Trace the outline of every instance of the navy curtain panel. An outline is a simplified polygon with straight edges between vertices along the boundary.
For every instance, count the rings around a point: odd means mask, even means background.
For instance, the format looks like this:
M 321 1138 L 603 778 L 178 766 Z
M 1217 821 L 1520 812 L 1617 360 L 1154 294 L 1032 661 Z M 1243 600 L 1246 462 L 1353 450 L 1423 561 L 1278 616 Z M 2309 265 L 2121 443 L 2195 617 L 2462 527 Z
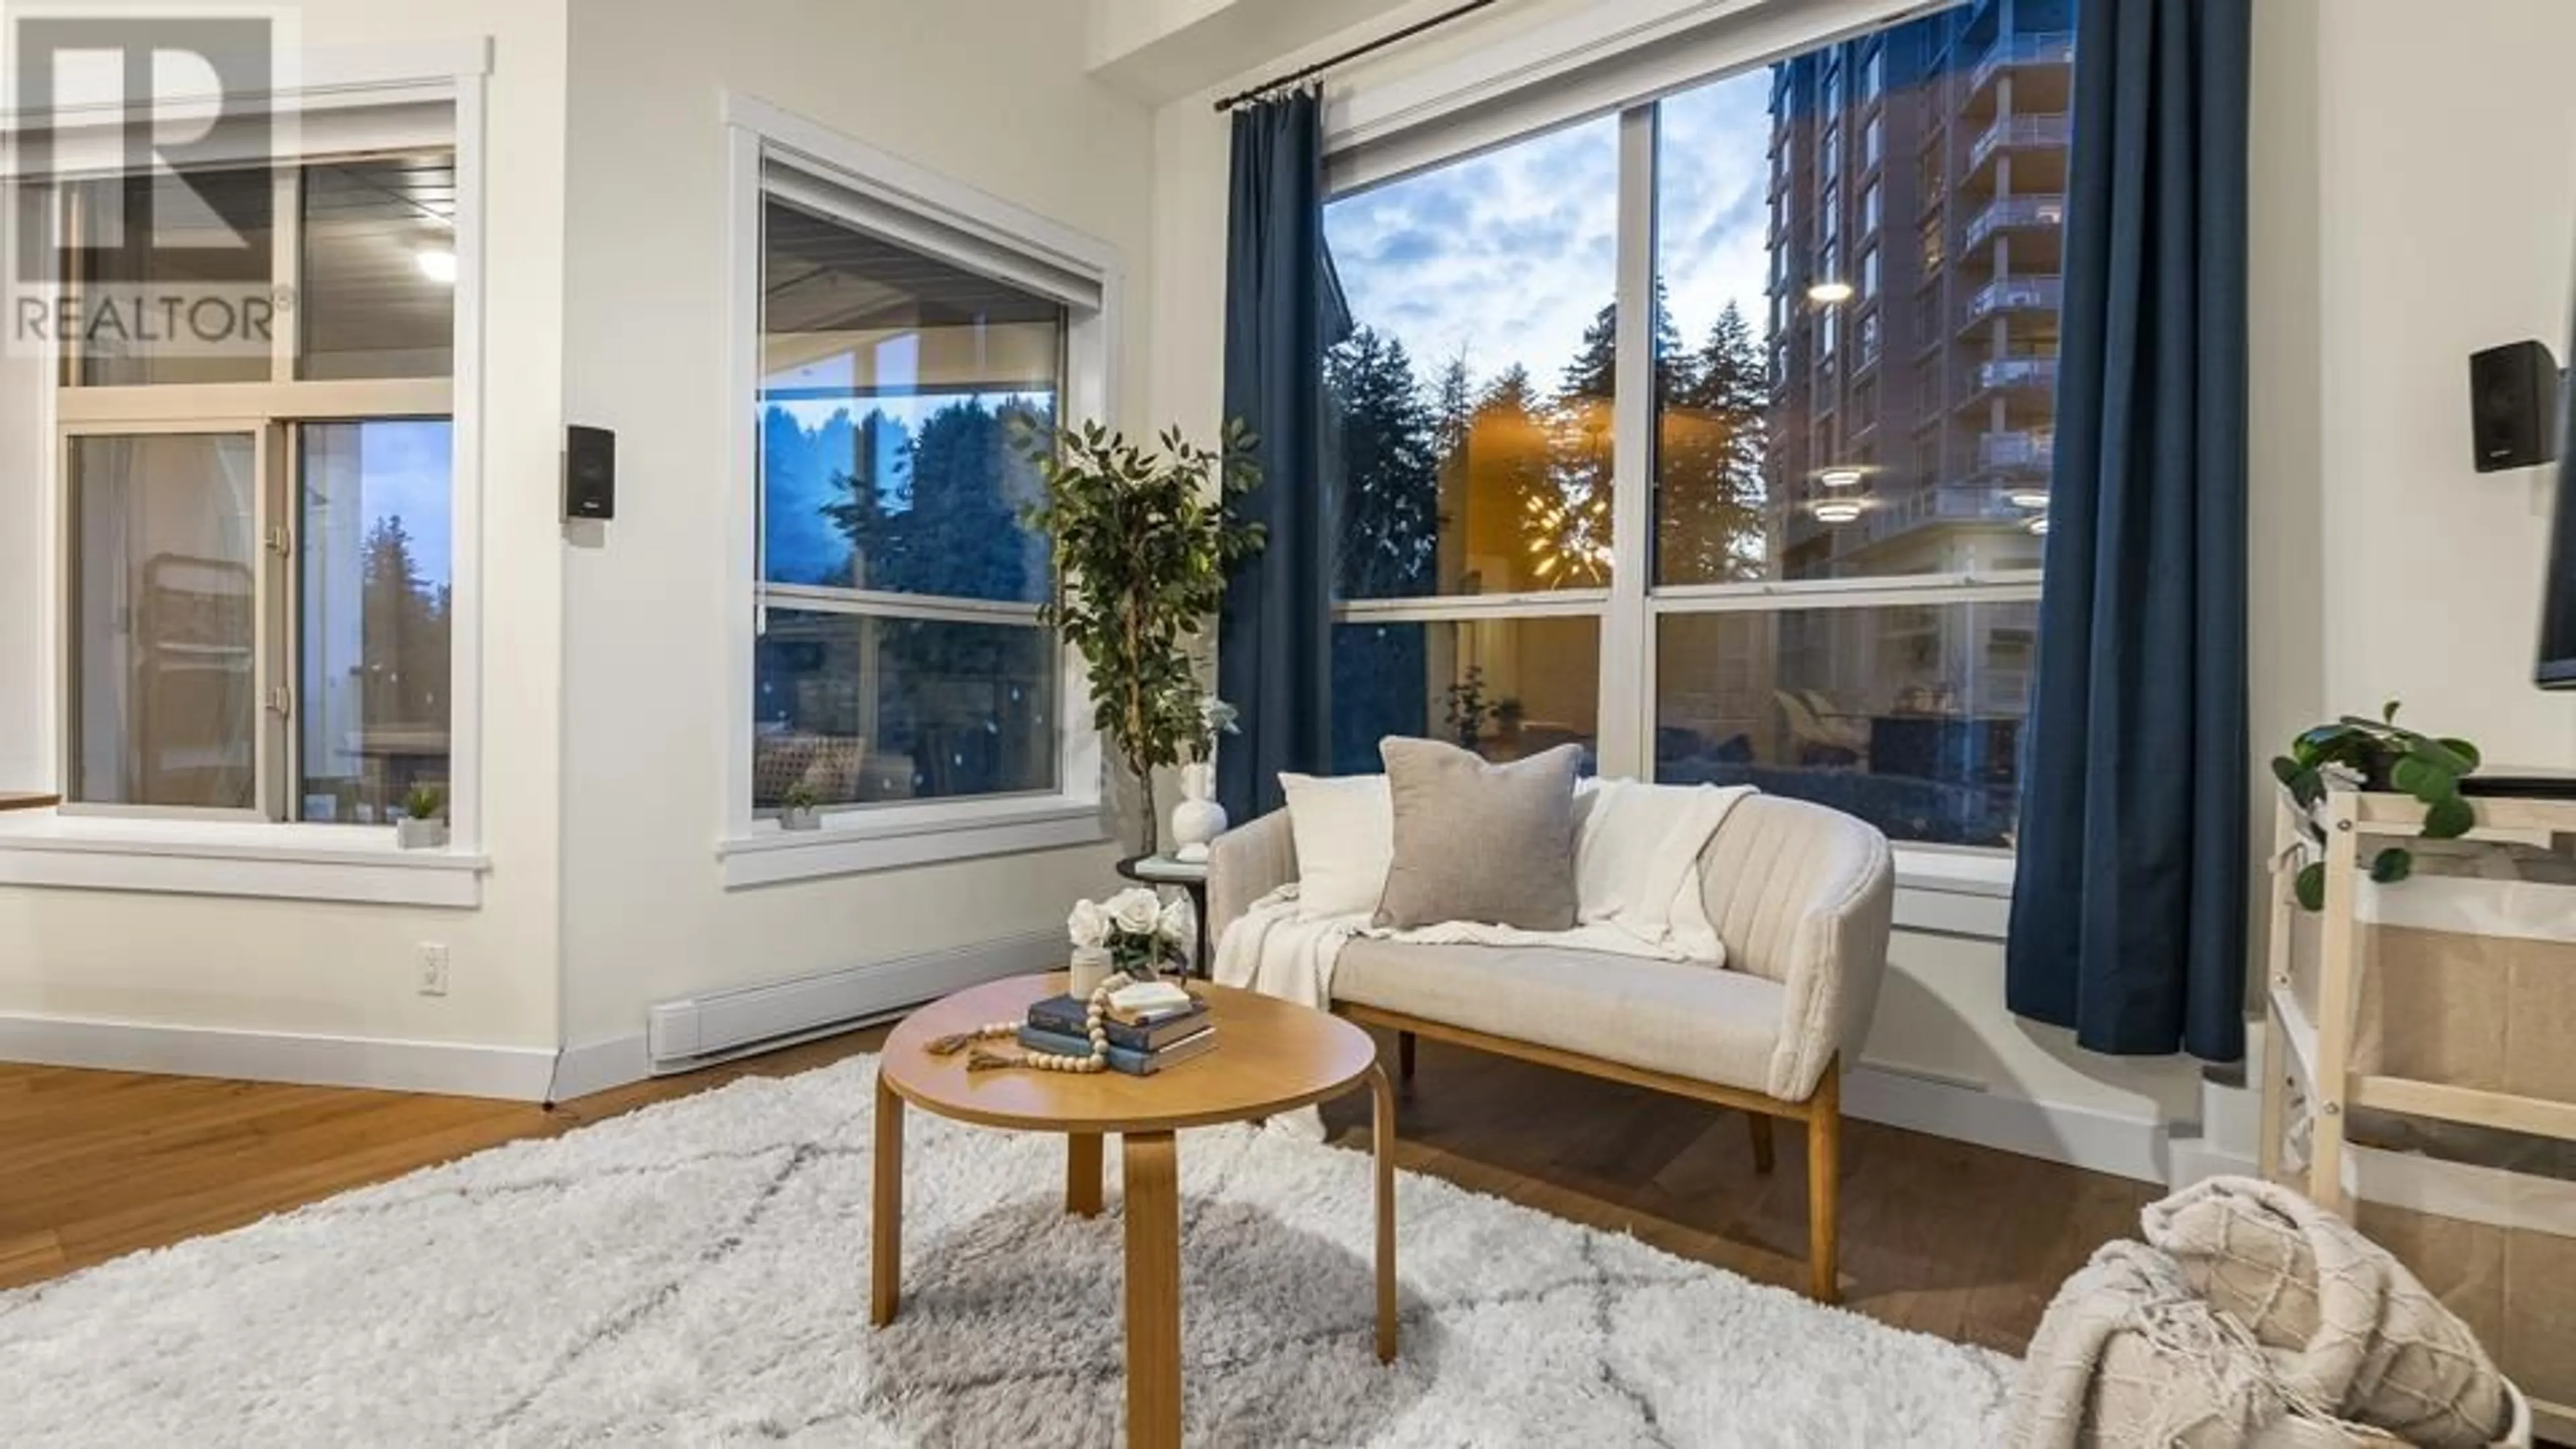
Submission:
M 2008 1005 L 2023 1016 L 2072 1028 L 2083 1047 L 2109 1054 L 2189 1054 L 2220 1063 L 2243 1056 L 2248 794 L 2246 702 L 2246 223 L 2249 0 L 2080 0 L 2057 431 L 2007 971 Z
M 1330 671 L 1333 538 L 1321 457 L 1326 315 L 1321 113 L 1318 95 L 1308 90 L 1242 107 L 1233 114 L 1224 393 L 1227 417 L 1243 419 L 1257 435 L 1262 482 L 1241 501 L 1241 516 L 1267 525 L 1268 545 L 1230 577 L 1218 629 L 1218 693 L 1239 711 L 1239 736 L 1223 741 L 1217 755 L 1219 800 L 1237 823 L 1281 806 L 1279 772 L 1326 773 L 1330 762 Z

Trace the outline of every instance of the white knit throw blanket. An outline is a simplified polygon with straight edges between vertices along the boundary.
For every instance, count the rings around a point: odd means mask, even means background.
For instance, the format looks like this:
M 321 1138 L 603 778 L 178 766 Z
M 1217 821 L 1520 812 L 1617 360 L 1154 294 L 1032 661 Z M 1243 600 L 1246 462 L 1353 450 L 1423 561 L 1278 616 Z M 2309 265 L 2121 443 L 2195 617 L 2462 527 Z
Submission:
M 2198 1184 L 2143 1210 L 2144 1243 L 2110 1243 L 2061 1289 L 2038 1330 L 2015 1397 L 2016 1443 L 2026 1449 L 2310 1442 L 2402 1442 L 2468 1449 L 2502 1439 L 2514 1410 L 2503 1380 L 2469 1331 L 2410 1272 L 2347 1223 L 2287 1188 L 2249 1178 L 2217 1178 Z
M 1577 925 L 1569 931 L 1543 932 L 1475 922 L 1446 922 L 1404 932 L 1375 928 L 1366 913 L 1310 917 L 1303 912 L 1293 883 L 1257 900 L 1217 943 L 1211 976 L 1221 984 L 1253 989 L 1320 1010 L 1329 1009 L 1334 970 L 1343 946 L 1356 935 L 1427 944 L 1531 945 L 1722 965 L 1725 949 L 1706 913 L 1699 861 L 1732 806 L 1753 791 L 1749 787 L 1667 786 L 1607 779 L 1579 795 L 1576 857 Z M 1306 1112 L 1291 1121 L 1320 1135 L 1319 1119 Z

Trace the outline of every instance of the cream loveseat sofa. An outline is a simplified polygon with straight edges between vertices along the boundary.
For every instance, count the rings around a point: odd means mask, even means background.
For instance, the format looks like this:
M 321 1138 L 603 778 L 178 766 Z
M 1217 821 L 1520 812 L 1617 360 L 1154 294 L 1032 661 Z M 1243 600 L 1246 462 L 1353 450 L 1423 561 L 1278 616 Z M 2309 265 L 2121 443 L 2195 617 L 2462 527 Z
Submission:
M 1805 1121 L 1809 1145 L 1811 1295 L 1835 1302 L 1840 1063 L 1859 1051 L 1882 979 L 1890 929 L 1894 876 L 1888 842 L 1874 827 L 1830 809 L 1789 798 L 1753 795 L 1731 809 L 1703 855 L 1704 901 L 1729 956 L 1723 967 L 1545 948 L 1410 944 L 1362 937 L 1345 945 L 1332 980 L 1333 1008 L 1350 1020 L 1399 1032 L 1399 1074 L 1412 1078 L 1414 1037 L 1425 1036 L 1748 1111 L 1757 1169 L 1772 1168 L 1771 1117 Z M 1254 901 L 1299 875 L 1287 813 L 1281 810 L 1219 838 L 1213 846 L 1208 891 L 1211 940 L 1218 940 Z

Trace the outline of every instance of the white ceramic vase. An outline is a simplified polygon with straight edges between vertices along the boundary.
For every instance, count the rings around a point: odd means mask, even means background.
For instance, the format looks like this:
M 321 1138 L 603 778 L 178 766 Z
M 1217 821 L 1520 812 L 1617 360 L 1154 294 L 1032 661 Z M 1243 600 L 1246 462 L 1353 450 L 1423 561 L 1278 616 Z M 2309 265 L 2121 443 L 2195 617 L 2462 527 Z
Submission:
M 396 820 L 397 842 L 398 848 L 406 850 L 437 849 L 445 847 L 448 838 L 446 821 L 433 817 L 419 818 L 401 817 Z
M 1175 858 L 1183 860 L 1204 860 L 1208 845 L 1228 827 L 1226 810 L 1214 800 L 1215 780 L 1213 762 L 1203 761 L 1181 765 L 1179 776 L 1184 799 L 1172 809 L 1171 830 Z

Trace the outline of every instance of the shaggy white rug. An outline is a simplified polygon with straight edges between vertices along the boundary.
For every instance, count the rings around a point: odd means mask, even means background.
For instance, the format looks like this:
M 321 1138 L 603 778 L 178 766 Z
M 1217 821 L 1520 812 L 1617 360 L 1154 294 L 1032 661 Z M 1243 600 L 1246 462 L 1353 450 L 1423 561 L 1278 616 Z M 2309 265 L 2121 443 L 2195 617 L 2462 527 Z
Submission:
M 1062 1141 L 909 1118 L 904 1312 L 886 1331 L 866 1326 L 872 1057 L 788 1079 L 748 1080 L 547 1141 L 516 1144 L 225 1233 L 0 1296 L 0 1446 L 366 1446 L 673 1444 L 1114 1444 L 1123 1410 L 1119 1218 L 1070 1219 L 1061 1212 Z M 1192 1445 L 1986 1445 L 1999 1440 L 2011 1360 L 1878 1323 L 1432 1179 L 1405 1175 L 1398 1189 L 1404 1352 L 1391 1368 L 1372 1356 L 1371 1174 L 1361 1154 L 1230 1127 L 1183 1136 L 1186 1428 Z

